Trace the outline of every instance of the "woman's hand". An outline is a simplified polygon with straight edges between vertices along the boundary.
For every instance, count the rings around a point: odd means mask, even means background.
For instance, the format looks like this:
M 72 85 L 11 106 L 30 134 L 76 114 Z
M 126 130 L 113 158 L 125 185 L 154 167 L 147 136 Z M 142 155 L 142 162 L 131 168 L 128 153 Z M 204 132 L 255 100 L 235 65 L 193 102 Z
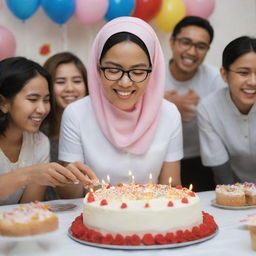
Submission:
M 93 184 L 97 179 L 98 181 L 97 177 L 93 171 L 88 166 L 81 162 L 77 161 L 78 162 L 69 163 L 65 165 L 66 168 L 72 172 L 77 179 L 77 180 L 74 184 L 82 183 L 83 185 L 87 187 L 88 186 L 93 185 Z
M 79 182 L 79 180 L 76 176 L 77 172 L 78 174 L 77 168 L 74 168 L 71 163 L 69 167 L 70 168 L 67 168 L 57 163 L 53 162 L 52 163 L 40 164 L 27 167 L 25 167 L 25 172 L 27 176 L 28 183 L 31 184 L 35 184 L 47 186 L 63 186 L 67 184 L 75 184 Z M 77 176 L 81 177 L 81 174 Z

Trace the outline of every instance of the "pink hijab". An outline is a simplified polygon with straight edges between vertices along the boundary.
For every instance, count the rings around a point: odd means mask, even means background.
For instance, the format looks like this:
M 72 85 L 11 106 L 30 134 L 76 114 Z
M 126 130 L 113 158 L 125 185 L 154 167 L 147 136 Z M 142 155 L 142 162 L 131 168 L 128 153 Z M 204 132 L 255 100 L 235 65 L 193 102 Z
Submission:
M 88 81 L 90 96 L 96 116 L 98 122 L 104 134 L 107 138 L 115 147 L 124 151 L 139 155 L 145 153 L 149 148 L 152 142 L 157 126 L 160 114 L 164 91 L 165 83 L 165 70 L 164 59 L 160 44 L 156 35 L 151 26 L 142 20 L 132 17 L 120 17 L 109 22 L 99 31 L 93 44 L 88 67 Z M 120 32 L 129 32 L 139 37 L 145 44 L 150 55 L 152 66 L 152 70 L 145 94 L 139 100 L 132 111 L 127 111 L 119 109 L 112 104 L 105 95 L 103 89 L 97 67 L 102 50 L 105 43 L 110 36 Z

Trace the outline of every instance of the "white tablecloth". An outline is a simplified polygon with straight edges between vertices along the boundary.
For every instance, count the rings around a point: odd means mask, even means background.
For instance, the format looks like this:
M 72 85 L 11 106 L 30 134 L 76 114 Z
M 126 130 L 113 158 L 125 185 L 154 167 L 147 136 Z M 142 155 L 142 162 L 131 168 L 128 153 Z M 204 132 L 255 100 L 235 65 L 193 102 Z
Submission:
M 32 255 L 77 256 L 81 255 L 86 256 L 115 256 L 130 255 L 135 256 L 139 255 L 144 256 L 166 256 L 212 256 L 247 256 L 256 254 L 251 248 L 249 231 L 244 228 L 246 226 L 239 221 L 256 212 L 256 208 L 240 210 L 229 210 L 217 208 L 211 205 L 211 201 L 215 195 L 213 191 L 197 193 L 201 199 L 202 209 L 207 212 L 213 215 L 219 227 L 219 231 L 215 237 L 202 243 L 192 245 L 185 247 L 156 250 L 118 250 L 98 248 L 78 243 L 69 238 L 67 234 L 68 229 L 75 217 L 79 215 L 82 211 L 82 199 L 50 201 L 58 203 L 73 203 L 78 204 L 76 208 L 69 211 L 56 213 L 59 218 L 60 226 L 58 230 L 52 233 L 42 235 L 38 238 L 16 239 L 0 238 L 0 255 Z M 13 209 L 14 205 L 0 206 L 0 211 Z

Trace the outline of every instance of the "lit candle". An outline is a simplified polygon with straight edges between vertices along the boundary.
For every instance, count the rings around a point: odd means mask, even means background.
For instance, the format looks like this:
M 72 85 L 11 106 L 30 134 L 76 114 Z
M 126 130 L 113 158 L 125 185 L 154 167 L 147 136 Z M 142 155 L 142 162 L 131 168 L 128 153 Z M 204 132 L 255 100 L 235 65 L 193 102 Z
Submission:
M 129 183 L 132 183 L 132 171 L 130 169 L 128 173 L 129 179 Z
M 107 183 L 110 184 L 110 177 L 111 176 L 107 175 Z
M 135 177 L 136 176 L 132 175 L 132 182 L 130 183 L 135 184 Z
M 169 180 L 169 186 L 171 186 L 172 181 L 172 177 L 170 175 Z
M 153 184 L 152 172 L 151 174 L 150 172 L 149 179 L 149 184 Z
M 94 192 L 94 191 L 92 187 L 90 189 L 91 194 L 92 193 Z
M 106 184 L 107 185 L 105 181 L 103 180 L 105 179 L 102 179 L 102 183 L 101 184 L 102 188 L 106 188 Z
M 190 183 L 189 190 L 191 190 L 192 192 L 193 187 L 192 183 L 191 185 Z

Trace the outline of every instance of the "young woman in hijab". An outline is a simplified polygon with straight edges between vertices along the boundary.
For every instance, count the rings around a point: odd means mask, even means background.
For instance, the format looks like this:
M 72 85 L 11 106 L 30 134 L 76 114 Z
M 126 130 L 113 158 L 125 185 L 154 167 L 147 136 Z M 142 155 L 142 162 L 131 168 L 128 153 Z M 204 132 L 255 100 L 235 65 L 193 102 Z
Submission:
M 109 175 L 111 184 L 131 182 L 131 178 L 128 174 L 130 170 L 134 177 L 134 183 L 148 183 L 150 174 L 154 183 L 168 184 L 170 176 L 172 179 L 172 185 L 180 185 L 180 160 L 183 155 L 182 143 L 181 120 L 180 115 L 175 105 L 163 99 L 165 79 L 164 57 L 157 37 L 150 25 L 137 18 L 129 17 L 123 17 L 112 20 L 101 29 L 94 42 L 88 67 L 88 83 L 90 95 L 67 106 L 64 112 L 61 126 L 59 150 L 59 158 L 65 164 L 75 161 L 81 161 L 87 164 L 96 174 L 98 178 L 106 180 Z M 60 194 L 64 197 L 72 197 L 84 195 L 83 187 L 79 185 L 74 186 L 70 185 L 60 188 Z

